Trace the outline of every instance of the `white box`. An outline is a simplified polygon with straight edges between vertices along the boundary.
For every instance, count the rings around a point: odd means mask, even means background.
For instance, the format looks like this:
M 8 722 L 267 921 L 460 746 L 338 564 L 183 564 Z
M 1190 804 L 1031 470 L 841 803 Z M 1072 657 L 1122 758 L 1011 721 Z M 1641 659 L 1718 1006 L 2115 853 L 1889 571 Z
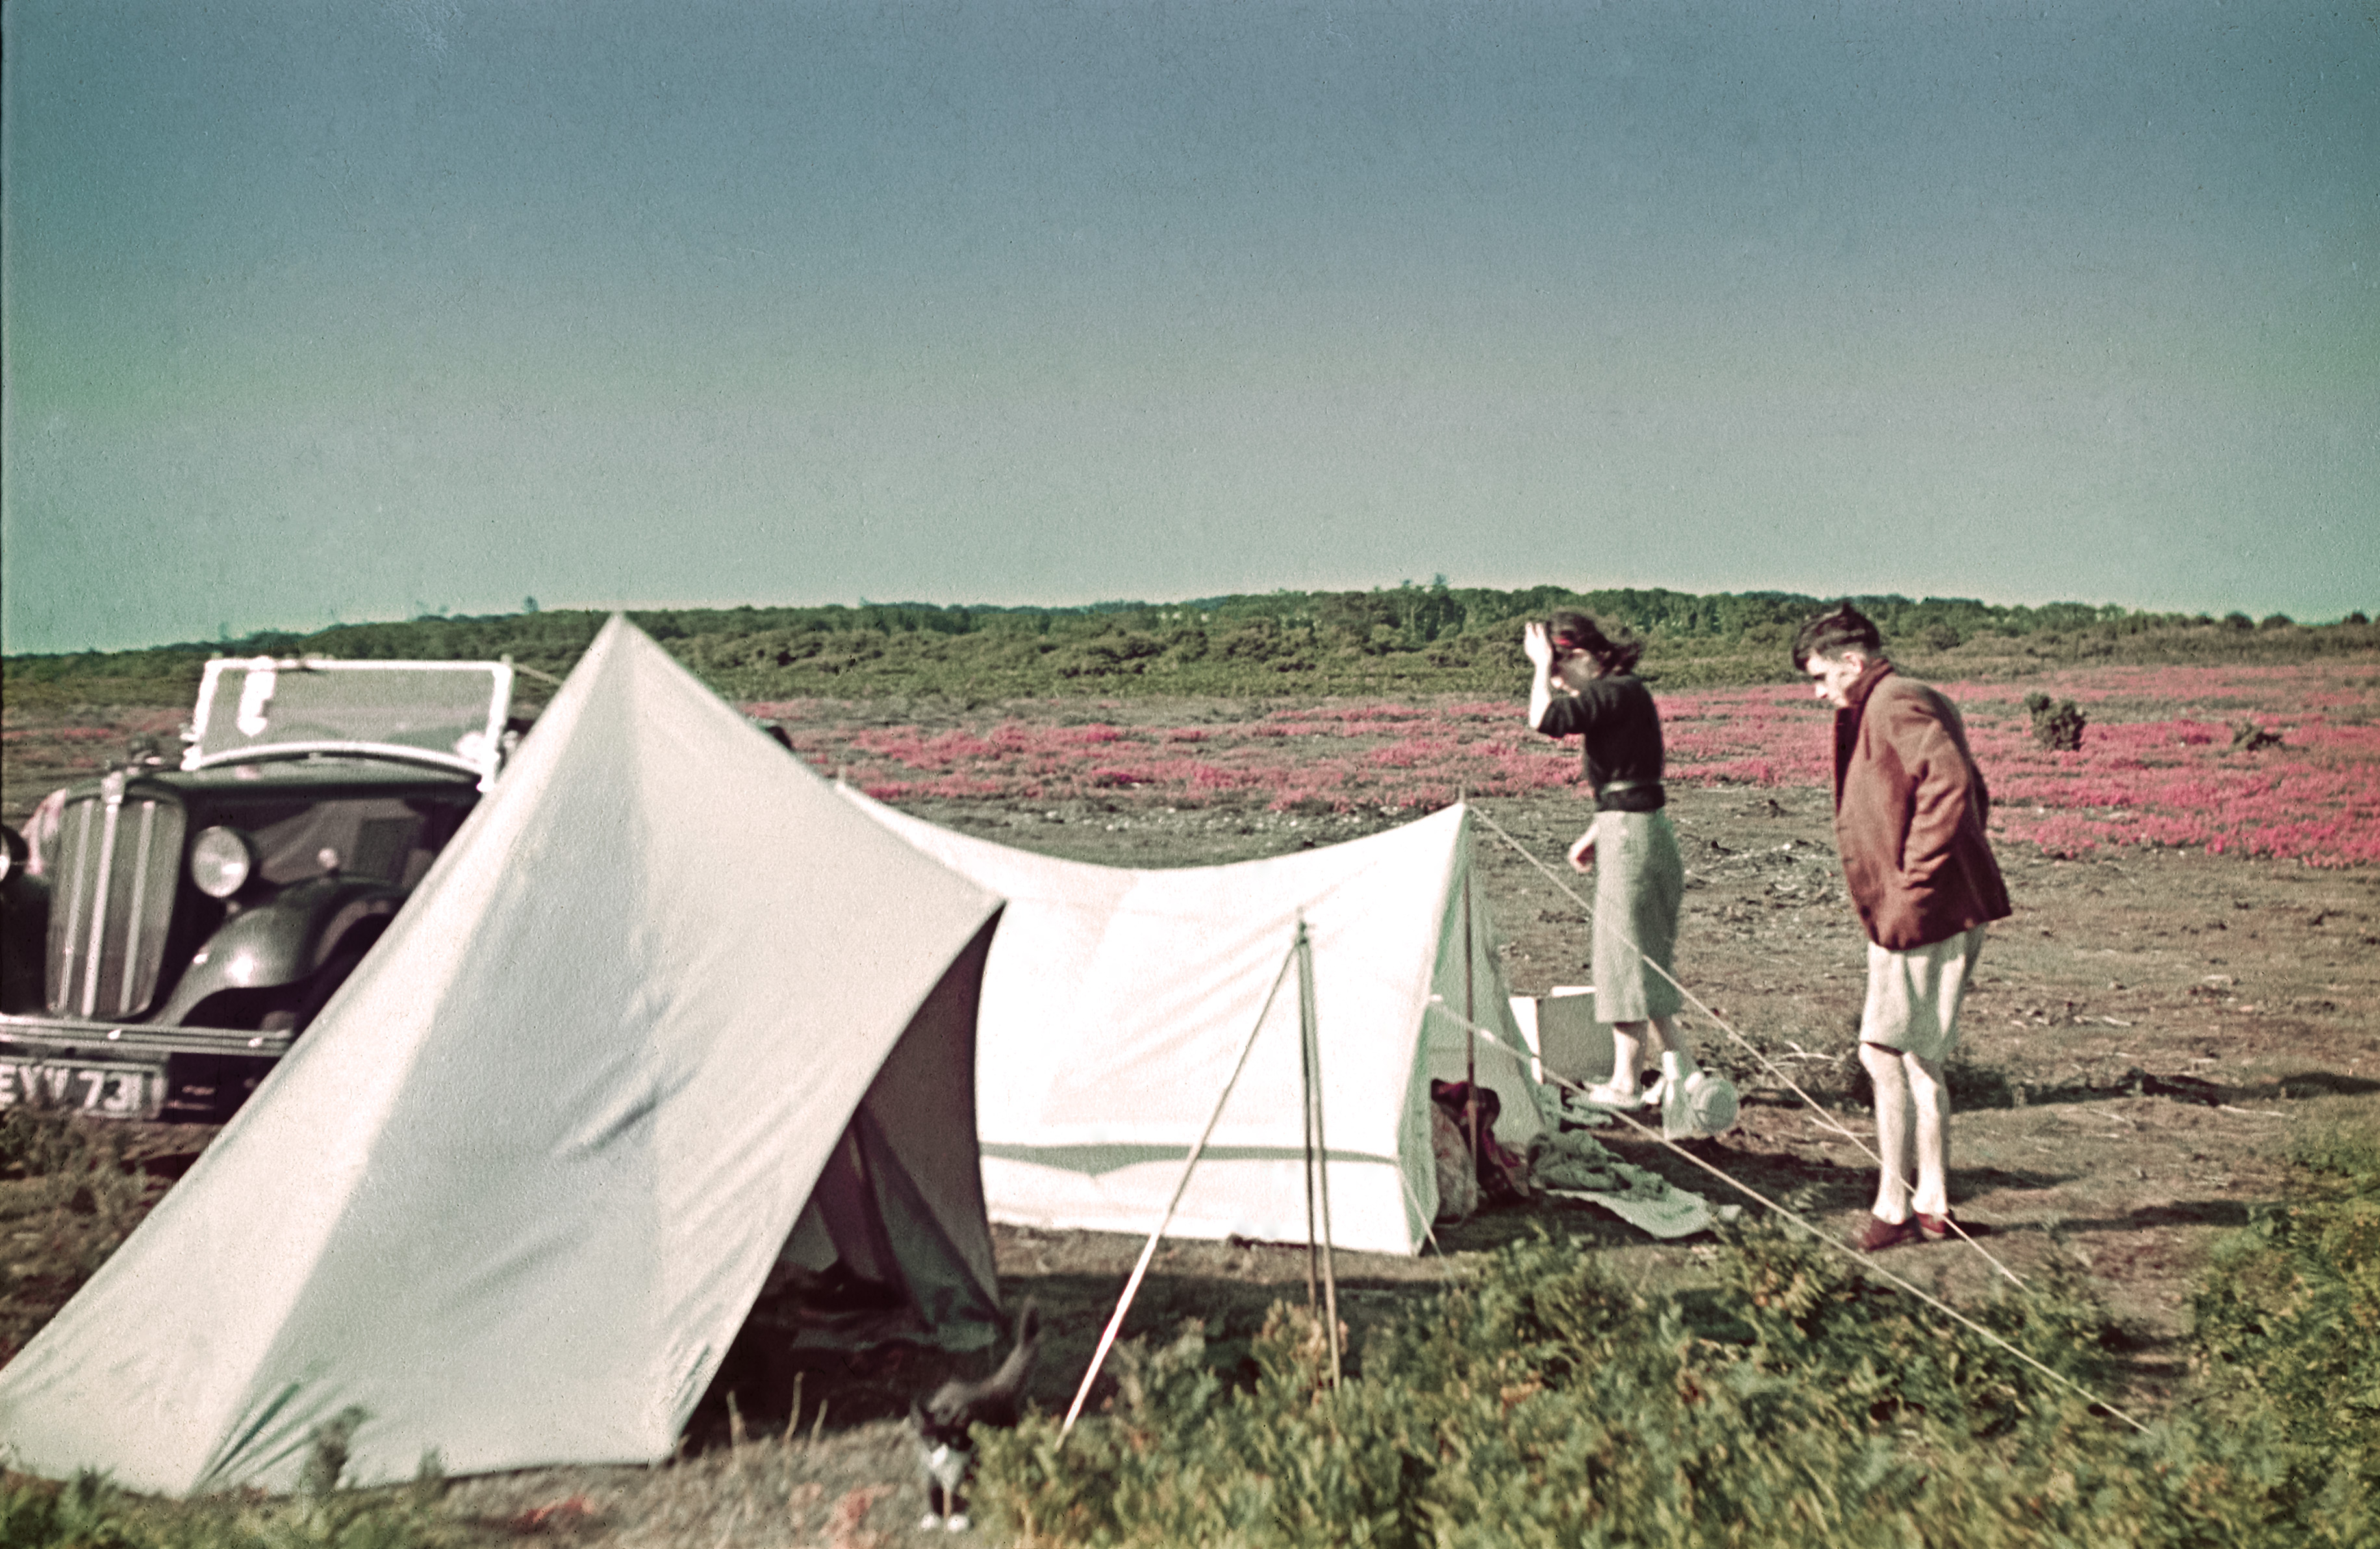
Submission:
M 1614 1054 L 1611 1028 L 1597 1018 L 1592 986 L 1557 986 L 1546 997 L 1512 997 L 1512 1008 L 1537 1061 L 1532 1074 L 1542 1082 L 1548 1074 L 1590 1086 L 1606 1081 L 1612 1076 Z

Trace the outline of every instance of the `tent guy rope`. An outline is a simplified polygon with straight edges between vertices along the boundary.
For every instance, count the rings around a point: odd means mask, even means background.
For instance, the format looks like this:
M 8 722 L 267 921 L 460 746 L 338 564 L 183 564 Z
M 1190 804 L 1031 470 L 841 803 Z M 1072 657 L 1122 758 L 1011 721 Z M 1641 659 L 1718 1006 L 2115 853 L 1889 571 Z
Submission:
M 1061 1426 L 1060 1442 L 1071 1433 L 1146 1274 L 1158 1245 L 1187 1190 L 1194 1170 L 1238 1082 L 1284 980 L 1298 961 L 1303 931 L 1285 956 L 1206 1125 L 1184 1161 L 1184 1168 L 1164 1213 L 1144 1246 L 1112 1314 L 1101 1335 L 1088 1366 Z
M 1750 1055 L 1810 1108 L 1820 1126 L 1847 1140 L 1881 1168 L 1883 1160 L 1861 1136 L 1844 1125 L 1787 1072 L 1663 966 L 1645 956 L 1632 939 L 1627 943 L 1649 967 L 1678 990 L 1687 1002 Z M 1557 872 L 1484 812 L 1473 807 L 1473 816 L 1536 868 L 1593 920 L 1594 909 Z M 2023 1280 L 1979 1243 L 1951 1216 L 1947 1217 L 1952 1230 L 2010 1283 L 2022 1287 Z
M 1863 1271 L 1885 1280 L 1933 1308 L 2143 1434 L 2149 1434 L 2146 1425 L 1966 1315 L 1852 1247 L 1841 1242 L 1792 1209 L 1773 1200 L 1681 1146 L 1625 1112 L 1606 1109 L 1613 1118 L 1803 1229 L 1825 1248 L 1849 1259 Z M 1522 1059 L 1526 1057 L 1505 1044 L 1495 1032 L 1458 1016 L 1439 997 L 1432 997 L 1433 1005 L 1464 1026 L 1472 1037 Z M 1562 1088 L 1584 1093 L 1579 1084 L 1548 1071 L 1547 1080 Z

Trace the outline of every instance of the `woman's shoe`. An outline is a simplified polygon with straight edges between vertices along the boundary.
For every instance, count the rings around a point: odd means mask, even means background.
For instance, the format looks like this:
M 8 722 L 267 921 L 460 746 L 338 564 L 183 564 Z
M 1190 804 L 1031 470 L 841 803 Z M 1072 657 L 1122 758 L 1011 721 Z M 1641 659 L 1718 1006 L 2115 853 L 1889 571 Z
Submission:
M 1642 1107 L 1645 1101 L 1645 1095 L 1641 1090 L 1633 1088 L 1622 1090 L 1614 1083 L 1607 1082 L 1587 1089 L 1580 1099 L 1588 1106 L 1609 1109 L 1630 1111 Z

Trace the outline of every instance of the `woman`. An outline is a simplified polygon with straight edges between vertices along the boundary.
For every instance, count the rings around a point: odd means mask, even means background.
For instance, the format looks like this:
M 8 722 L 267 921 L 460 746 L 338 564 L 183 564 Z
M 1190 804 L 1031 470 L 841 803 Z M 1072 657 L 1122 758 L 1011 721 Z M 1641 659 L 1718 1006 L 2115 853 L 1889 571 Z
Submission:
M 1675 1106 L 1694 1061 L 1672 1024 L 1682 998 L 1670 973 L 1683 891 L 1683 866 L 1665 805 L 1662 732 L 1651 694 L 1632 671 L 1644 650 L 1640 641 L 1613 641 L 1592 616 L 1566 609 L 1524 627 L 1524 649 L 1535 667 L 1528 714 L 1531 726 L 1548 736 L 1581 735 L 1585 777 L 1596 793 L 1596 823 L 1568 852 L 1575 870 L 1597 870 L 1592 968 L 1598 1017 L 1613 1025 L 1615 1060 L 1611 1078 L 1587 1093 L 1588 1102 L 1604 1107 Z M 1662 1082 L 1640 1092 L 1637 1059 L 1648 1052 L 1661 1054 Z

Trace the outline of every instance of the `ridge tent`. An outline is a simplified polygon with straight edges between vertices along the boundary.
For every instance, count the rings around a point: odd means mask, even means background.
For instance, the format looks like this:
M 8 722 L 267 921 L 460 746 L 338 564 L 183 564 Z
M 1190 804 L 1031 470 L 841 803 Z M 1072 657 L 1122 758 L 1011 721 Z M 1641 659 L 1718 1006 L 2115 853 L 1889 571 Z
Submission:
M 1312 938 L 1332 1234 L 1338 1247 L 1399 1253 L 1417 1252 L 1438 1204 L 1428 1080 L 1465 1077 L 1464 1012 L 1525 1058 L 1483 904 L 1473 888 L 1470 814 L 1459 805 L 1381 834 L 1286 856 L 1203 868 L 1135 870 L 1050 858 L 942 829 L 844 788 L 845 797 L 931 856 L 1009 900 L 985 973 L 978 1037 L 978 1114 L 988 1208 L 995 1221 L 1146 1233 L 1157 1221 L 1258 1016 L 1303 916 Z M 1304 1240 L 1307 1235 L 1298 998 L 1294 971 L 1282 984 L 1170 1229 L 1186 1237 Z M 1543 1127 L 1528 1067 L 1483 1042 L 1475 1053 L 1478 1079 L 1500 1096 L 1498 1138 L 1522 1146 Z
M 9 1466 L 57 1477 L 92 1467 L 136 1489 L 178 1493 L 294 1482 L 318 1427 L 355 1407 L 350 1477 L 363 1484 L 409 1478 L 431 1451 L 450 1473 L 666 1458 L 776 1261 L 799 1237 L 905 1290 L 919 1314 L 959 1344 L 988 1342 L 998 1304 L 972 1122 L 973 1013 L 999 901 L 860 817 L 624 619 L 613 619 L 375 950 L 170 1195 L 0 1375 L 0 1446 Z

